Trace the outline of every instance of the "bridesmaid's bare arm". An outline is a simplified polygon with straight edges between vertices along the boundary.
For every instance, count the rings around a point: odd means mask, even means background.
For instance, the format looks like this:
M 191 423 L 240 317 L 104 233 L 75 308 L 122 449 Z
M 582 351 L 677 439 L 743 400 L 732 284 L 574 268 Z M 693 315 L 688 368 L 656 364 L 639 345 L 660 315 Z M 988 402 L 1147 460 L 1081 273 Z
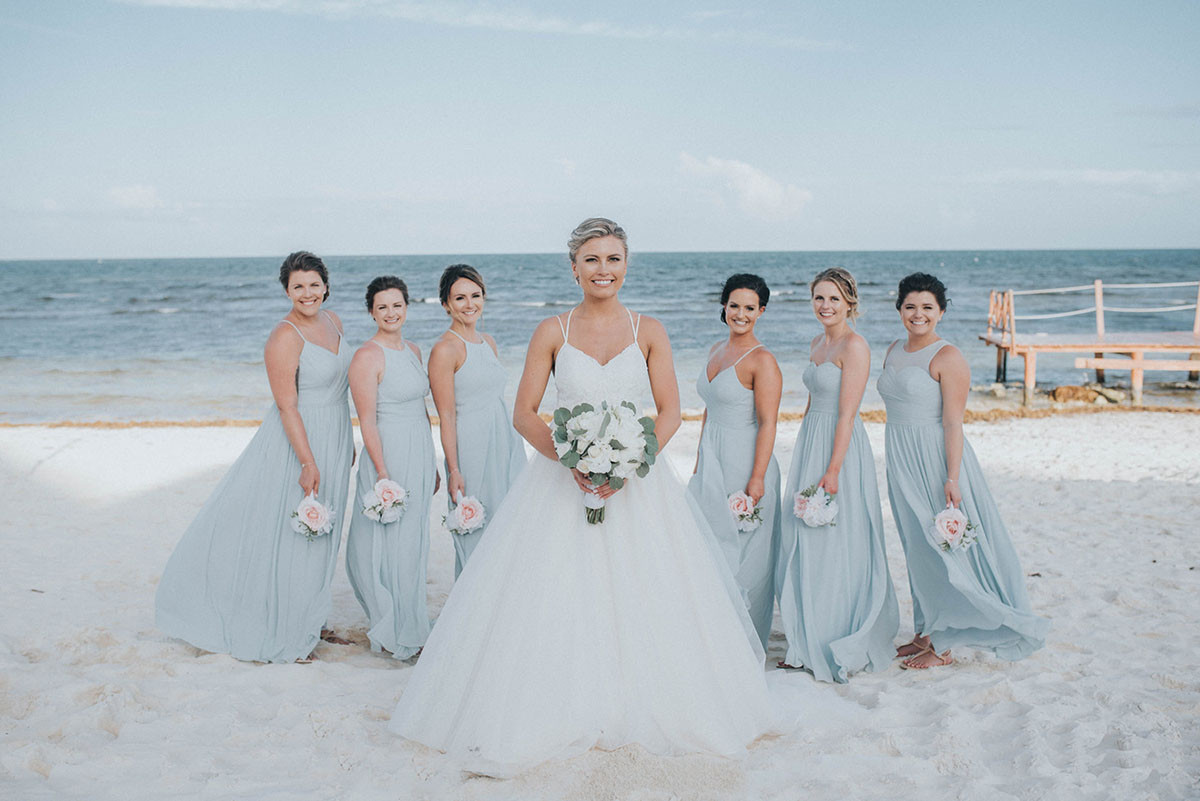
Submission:
M 466 356 L 465 345 L 452 335 L 447 334 L 431 348 L 428 372 L 433 399 L 439 418 L 439 432 L 447 467 L 447 489 L 452 501 L 466 492 L 465 482 L 459 470 L 454 381 L 454 374 L 464 363 Z
M 269 383 L 275 403 L 279 411 L 284 432 L 301 465 L 299 483 L 306 495 L 319 492 L 320 476 L 298 408 L 297 376 L 300 356 L 305 343 L 298 333 L 289 325 L 280 323 L 269 337 L 264 349 L 264 359 Z
M 558 322 L 552 317 L 542 321 L 535 330 L 531 338 L 514 405 L 513 426 L 540 454 L 554 461 L 558 460 L 551 431 L 538 414 L 539 407 L 545 392 L 562 337 Z
M 832 494 L 838 491 L 838 475 L 848 451 L 858 411 L 868 381 L 870 368 L 870 352 L 866 341 L 859 334 L 853 334 L 839 355 L 841 374 L 837 420 L 833 448 L 828 468 L 820 483 L 825 490 Z
M 373 342 L 368 341 L 355 353 L 349 368 L 349 379 L 350 389 L 358 418 L 365 449 L 380 479 L 389 478 L 377 424 L 377 403 L 378 387 L 384 373 L 386 363 L 383 351 Z
M 944 346 L 930 362 L 930 375 L 940 382 L 943 411 L 942 410 L 947 473 L 948 479 L 944 487 L 947 503 L 959 506 L 962 500 L 959 479 L 964 442 L 962 427 L 970 384 L 970 373 L 969 366 L 960 351 L 955 346 Z
M 754 400 L 758 429 L 755 445 L 755 456 L 751 474 L 745 489 L 756 505 L 765 493 L 765 476 L 773 454 L 782 389 L 782 375 L 774 356 L 764 348 L 751 355 L 747 361 L 751 362 Z

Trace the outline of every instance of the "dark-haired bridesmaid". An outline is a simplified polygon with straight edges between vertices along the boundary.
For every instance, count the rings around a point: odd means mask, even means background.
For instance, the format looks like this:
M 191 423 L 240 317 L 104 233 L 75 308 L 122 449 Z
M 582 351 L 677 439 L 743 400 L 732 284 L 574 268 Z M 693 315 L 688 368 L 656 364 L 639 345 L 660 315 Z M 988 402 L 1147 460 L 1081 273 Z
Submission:
M 168 561 L 156 593 L 156 623 L 161 630 L 206 651 L 226 653 L 243 660 L 270 662 L 306 661 L 317 644 L 332 601 L 330 589 L 342 530 L 353 451 L 353 438 L 347 396 L 348 349 L 343 347 L 341 322 L 321 306 L 330 294 L 327 268 L 318 256 L 302 251 L 287 256 L 278 277 L 293 307 L 270 335 L 263 356 L 274 401 L 260 428 L 193 520 Z M 332 532 L 310 539 L 292 529 L 292 514 L 306 495 L 312 495 L 332 512 Z
M 1017 660 L 1042 647 L 1049 623 L 1032 612 L 1019 560 L 962 426 L 970 384 L 970 369 L 961 351 L 937 335 L 936 328 L 947 307 L 945 284 L 932 275 L 917 272 L 901 280 L 895 302 L 908 337 L 890 345 L 877 386 L 887 408 L 885 443 L 889 500 L 905 552 L 913 601 L 914 639 L 896 650 L 907 668 L 921 669 L 952 664 L 951 649 L 959 645 L 990 650 L 1003 659 Z M 969 546 L 944 551 L 932 532 L 935 516 L 948 507 L 960 509 L 977 528 L 970 532 L 975 541 Z
M 712 529 L 741 592 L 763 648 L 767 647 L 774 609 L 774 557 L 780 534 L 780 470 L 773 453 L 783 377 L 774 356 L 755 336 L 755 325 L 765 311 L 771 293 L 763 278 L 752 274 L 735 274 L 726 281 L 722 291 L 720 320 L 728 327 L 728 339 L 713 346 L 696 386 L 705 406 L 696 469 L 687 487 Z M 761 520 L 754 530 L 740 530 L 731 511 L 729 496 L 742 491 L 757 510 Z
M 346 552 L 346 570 L 355 594 L 368 619 L 368 637 L 373 651 L 385 650 L 398 659 L 409 659 L 422 648 L 431 628 L 426 605 L 426 573 L 429 544 L 429 507 L 437 482 L 431 427 L 425 403 L 430 387 L 417 345 L 404 339 L 402 331 L 409 305 L 408 287 L 396 276 L 380 276 L 371 281 L 366 290 L 366 305 L 378 331 L 357 350 L 349 366 L 349 381 L 364 443 L 357 479 Z M 405 507 L 399 519 L 386 523 L 371 519 L 361 511 L 380 479 L 390 479 L 406 491 Z
M 460 574 L 475 547 L 485 534 L 490 519 L 527 460 L 521 438 L 514 429 L 504 396 L 507 378 L 492 337 L 478 330 L 486 299 L 486 291 L 482 275 L 470 265 L 458 264 L 445 268 L 439 283 L 439 299 L 450 320 L 450 327 L 432 348 L 427 372 L 438 417 L 447 475 L 448 506 L 452 509 L 461 497 L 475 497 L 483 504 L 486 515 L 484 526 L 469 533 L 452 535 L 456 552 L 455 577 Z

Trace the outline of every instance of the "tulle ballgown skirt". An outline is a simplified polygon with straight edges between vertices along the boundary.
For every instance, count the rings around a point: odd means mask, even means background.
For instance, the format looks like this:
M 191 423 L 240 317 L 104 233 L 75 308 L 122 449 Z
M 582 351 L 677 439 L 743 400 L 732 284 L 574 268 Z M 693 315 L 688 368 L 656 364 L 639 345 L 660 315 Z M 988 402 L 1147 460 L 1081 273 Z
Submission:
M 167 563 L 156 594 L 156 624 L 162 631 L 207 651 L 226 653 L 244 661 L 285 662 L 308 656 L 319 641 L 319 634 L 331 607 L 331 586 L 342 530 L 353 450 L 353 439 L 348 405 L 341 403 L 300 405 L 300 412 L 321 478 L 319 500 L 334 510 L 334 532 L 309 540 L 291 529 L 291 514 L 304 496 L 299 484 L 300 465 L 287 439 L 277 410 L 272 407 L 258 431 L 191 523 Z
M 356 487 L 350 511 L 351 521 L 346 550 L 346 570 L 352 588 L 368 619 L 368 637 L 373 651 L 386 650 L 399 659 L 408 659 L 423 646 L 431 628 L 426 601 L 426 578 L 430 531 L 429 508 L 435 482 L 435 459 L 430 427 L 422 405 L 413 419 L 379 419 L 378 425 L 389 477 L 408 491 L 406 511 L 399 520 L 386 524 L 371 520 L 361 513 L 363 498 L 373 490 L 379 476 L 364 448 L 361 455 Z
M 947 476 L 945 464 L 944 432 L 940 422 L 930 425 L 887 424 L 886 453 L 889 499 L 905 551 L 914 610 L 914 631 L 930 636 L 937 651 L 960 646 L 989 649 L 1002 659 L 1019 660 L 1043 646 L 1050 622 L 1032 612 L 1019 560 L 970 444 L 965 441 L 959 477 L 963 513 L 978 526 L 976 543 L 965 549 L 942 551 L 930 531 L 934 516 L 946 507 L 944 487 Z
M 448 753 L 466 769 L 497 776 L 511 775 L 546 760 L 570 756 L 594 747 L 610 749 L 636 743 L 657 754 L 704 753 L 736 756 L 763 733 L 786 727 L 769 697 L 756 635 L 714 541 L 697 529 L 680 480 L 664 460 L 608 500 L 605 524 L 588 525 L 580 493 L 566 468 L 537 454 L 511 488 L 444 607 L 393 716 L 390 728 L 405 737 Z
M 898 607 L 887 563 L 880 502 L 871 448 L 861 421 L 856 419 L 850 444 L 838 478 L 836 526 L 808 527 L 792 514 L 793 494 L 819 482 L 826 471 L 832 451 L 838 415 L 809 410 L 798 436 L 784 499 L 784 521 L 777 580 L 781 617 L 788 643 L 787 664 L 806 667 L 821 681 L 846 682 L 850 672 L 888 668 L 894 657 L 893 640 L 899 629 Z

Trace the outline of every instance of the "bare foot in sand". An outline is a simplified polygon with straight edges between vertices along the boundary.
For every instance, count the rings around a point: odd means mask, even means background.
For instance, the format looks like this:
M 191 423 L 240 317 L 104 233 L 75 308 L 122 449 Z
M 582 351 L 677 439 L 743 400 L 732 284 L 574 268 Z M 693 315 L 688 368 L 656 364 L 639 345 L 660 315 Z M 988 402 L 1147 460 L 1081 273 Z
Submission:
M 931 639 L 918 633 L 910 642 L 898 647 L 896 651 L 896 657 L 912 657 L 920 653 L 929 647 Z
M 321 640 L 332 644 L 341 645 L 348 645 L 352 644 L 351 641 L 345 639 L 337 636 L 333 630 L 327 629 L 322 629 L 320 636 Z

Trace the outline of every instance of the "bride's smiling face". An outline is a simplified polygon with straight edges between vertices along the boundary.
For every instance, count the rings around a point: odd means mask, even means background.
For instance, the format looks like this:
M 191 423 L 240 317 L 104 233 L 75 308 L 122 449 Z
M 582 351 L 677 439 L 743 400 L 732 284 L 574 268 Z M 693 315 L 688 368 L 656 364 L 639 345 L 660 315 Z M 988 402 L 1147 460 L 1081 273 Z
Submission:
M 577 250 L 572 266 L 573 275 L 583 290 L 585 294 L 597 298 L 607 298 L 615 296 L 623 283 L 627 267 L 626 261 L 627 255 L 624 243 L 615 236 L 610 235 L 590 239 Z

